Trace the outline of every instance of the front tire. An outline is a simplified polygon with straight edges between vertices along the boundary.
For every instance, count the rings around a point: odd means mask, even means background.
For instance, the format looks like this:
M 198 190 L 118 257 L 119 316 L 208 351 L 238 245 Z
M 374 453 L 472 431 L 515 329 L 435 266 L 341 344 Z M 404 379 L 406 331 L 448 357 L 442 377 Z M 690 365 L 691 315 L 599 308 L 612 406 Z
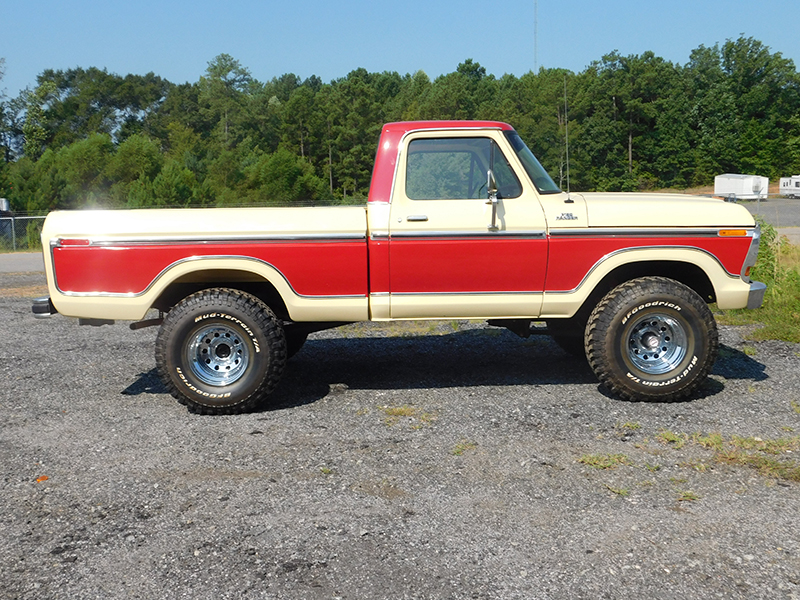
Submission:
M 200 414 L 234 414 L 252 410 L 262 403 L 278 384 L 286 363 L 286 343 L 282 325 L 268 306 L 252 295 L 234 289 L 214 288 L 192 294 L 177 304 L 166 316 L 156 339 L 156 362 L 160 376 L 168 390 L 192 412 Z
M 616 395 L 626 400 L 641 401 L 674 401 L 691 395 L 702 385 L 716 360 L 718 351 L 718 333 L 714 318 L 706 303 L 698 294 L 684 284 L 662 277 L 643 277 L 622 284 L 608 293 L 592 312 L 587 327 L 586 349 L 590 365 L 603 385 Z

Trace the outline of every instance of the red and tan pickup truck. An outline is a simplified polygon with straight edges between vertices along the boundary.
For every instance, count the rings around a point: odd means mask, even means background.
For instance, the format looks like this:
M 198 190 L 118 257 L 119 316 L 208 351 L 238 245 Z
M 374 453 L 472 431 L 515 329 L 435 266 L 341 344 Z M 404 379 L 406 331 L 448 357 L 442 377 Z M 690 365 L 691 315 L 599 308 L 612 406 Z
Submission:
M 567 193 L 560 190 L 511 126 L 497 122 L 432 121 L 393 123 L 383 126 L 366 207 L 200 209 L 54 212 L 47 217 L 42 235 L 49 295 L 36 301 L 32 310 L 41 318 L 57 312 L 92 325 L 131 319 L 133 328 L 160 324 L 155 353 L 158 370 L 169 391 L 194 412 L 220 414 L 247 411 L 266 401 L 279 380 L 287 362 L 313 331 L 351 322 L 417 319 L 485 319 L 523 336 L 545 329 L 568 352 L 585 355 L 602 384 L 622 399 L 664 401 L 690 396 L 702 384 L 717 357 L 718 331 L 708 303 L 727 309 L 761 306 L 766 286 L 748 278 L 758 255 L 760 232 L 746 208 L 717 199 L 679 195 Z M 157 318 L 146 319 L 151 308 L 160 311 Z

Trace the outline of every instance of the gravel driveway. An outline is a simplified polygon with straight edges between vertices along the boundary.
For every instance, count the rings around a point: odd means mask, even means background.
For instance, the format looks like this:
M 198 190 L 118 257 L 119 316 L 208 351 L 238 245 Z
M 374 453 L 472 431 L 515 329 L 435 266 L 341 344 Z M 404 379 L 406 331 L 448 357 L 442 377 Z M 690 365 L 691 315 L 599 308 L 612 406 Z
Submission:
M 156 376 L 153 354 L 155 328 L 132 332 L 123 324 L 92 329 L 60 316 L 40 322 L 30 315 L 30 298 L 44 291 L 40 273 L 0 274 L 1 490 L 0 598 L 50 599 L 115 598 L 451 598 L 524 599 L 621 598 L 800 598 L 800 486 L 789 475 L 800 457 L 800 345 L 744 341 L 742 328 L 722 328 L 723 352 L 700 398 L 677 404 L 626 403 L 606 396 L 584 362 L 567 356 L 545 336 L 523 340 L 477 323 L 412 324 L 405 327 L 350 327 L 316 334 L 290 363 L 270 410 L 229 417 L 194 417 L 167 395 Z M 786 468 L 762 474 L 771 458 Z

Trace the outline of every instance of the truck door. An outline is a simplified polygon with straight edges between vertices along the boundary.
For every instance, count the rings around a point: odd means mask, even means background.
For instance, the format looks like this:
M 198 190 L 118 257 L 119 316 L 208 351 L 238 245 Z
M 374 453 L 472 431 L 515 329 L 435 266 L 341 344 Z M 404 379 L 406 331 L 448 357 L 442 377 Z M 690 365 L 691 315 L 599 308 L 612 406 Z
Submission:
M 534 317 L 539 314 L 545 277 L 547 243 L 545 219 L 534 188 L 526 177 L 516 175 L 522 171 L 501 132 L 468 131 L 418 132 L 407 137 L 402 149 L 392 197 L 389 231 L 390 313 L 392 318 L 436 317 L 443 318 Z M 496 184 L 497 200 L 494 207 L 489 197 L 490 172 Z

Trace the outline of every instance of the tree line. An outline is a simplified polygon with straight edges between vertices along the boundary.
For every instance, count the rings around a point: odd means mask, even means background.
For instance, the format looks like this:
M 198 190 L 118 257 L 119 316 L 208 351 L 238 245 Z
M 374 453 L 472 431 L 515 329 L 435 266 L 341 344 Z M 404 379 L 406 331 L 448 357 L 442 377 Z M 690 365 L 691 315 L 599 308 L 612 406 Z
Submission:
M 364 201 L 381 125 L 389 121 L 427 119 L 490 119 L 512 123 L 558 184 L 573 190 L 625 191 L 702 186 L 723 172 L 755 173 L 773 178 L 800 173 L 800 77 L 793 62 L 751 37 L 695 49 L 685 65 L 675 64 L 648 52 L 625 57 L 614 51 L 577 73 L 558 68 L 496 77 L 469 58 L 455 70 L 432 80 L 422 71 L 404 75 L 393 72 L 371 73 L 361 68 L 327 84 L 315 75 L 303 80 L 291 73 L 260 83 L 232 56 L 220 54 L 196 83 L 174 84 L 154 74 L 120 76 L 97 68 L 43 71 L 34 86 L 14 98 L 0 97 L 0 197 L 9 198 L 14 212 L 35 212 L 92 206 L 115 207 L 269 205 L 299 203 L 332 204 Z

